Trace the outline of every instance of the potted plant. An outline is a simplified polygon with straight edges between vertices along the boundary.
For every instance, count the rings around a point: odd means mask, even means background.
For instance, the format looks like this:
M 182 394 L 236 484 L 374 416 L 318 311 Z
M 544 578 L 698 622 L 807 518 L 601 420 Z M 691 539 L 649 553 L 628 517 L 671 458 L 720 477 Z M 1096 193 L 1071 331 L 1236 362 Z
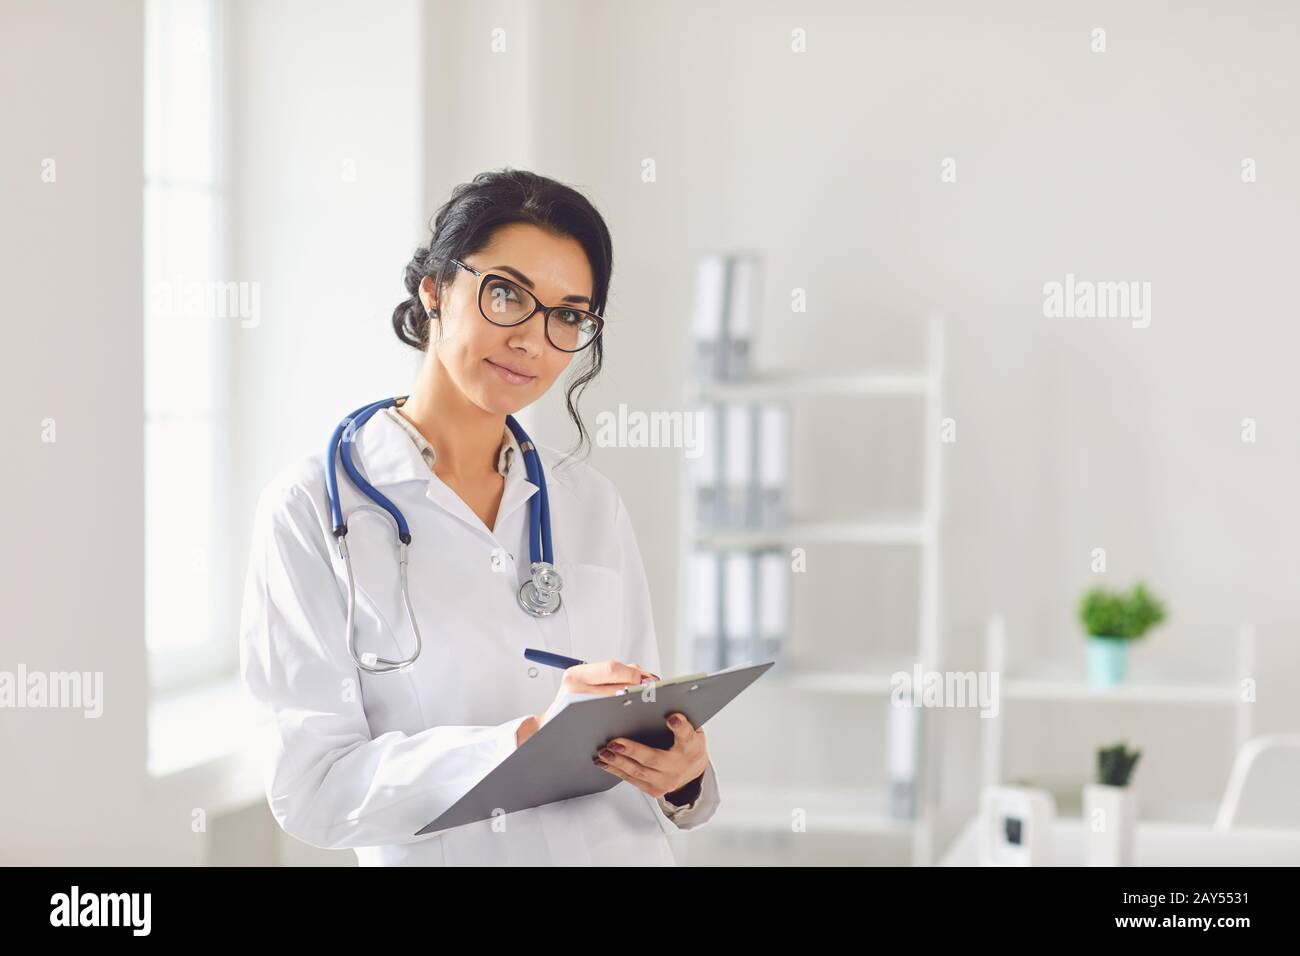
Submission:
M 1079 617 L 1088 637 L 1087 651 L 1089 682 L 1093 687 L 1106 688 L 1121 684 L 1125 677 L 1128 644 L 1165 619 L 1165 610 L 1161 602 L 1149 593 L 1141 582 L 1127 593 L 1096 587 L 1086 592 L 1079 606 Z
M 1129 752 L 1124 743 L 1098 750 L 1098 783 L 1084 786 L 1083 809 L 1086 838 L 1086 858 L 1088 866 L 1130 866 L 1134 864 L 1137 809 L 1137 792 L 1128 784 L 1140 754 L 1138 750 Z

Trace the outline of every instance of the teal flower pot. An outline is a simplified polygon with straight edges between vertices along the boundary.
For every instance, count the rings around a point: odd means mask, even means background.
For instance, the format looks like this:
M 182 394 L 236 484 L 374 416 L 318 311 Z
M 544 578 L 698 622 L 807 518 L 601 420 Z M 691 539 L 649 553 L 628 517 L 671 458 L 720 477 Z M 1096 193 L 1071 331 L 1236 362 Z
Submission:
M 1103 689 L 1115 687 L 1123 684 L 1125 678 L 1128 646 L 1129 640 L 1095 635 L 1087 638 L 1087 660 L 1089 685 L 1095 689 Z

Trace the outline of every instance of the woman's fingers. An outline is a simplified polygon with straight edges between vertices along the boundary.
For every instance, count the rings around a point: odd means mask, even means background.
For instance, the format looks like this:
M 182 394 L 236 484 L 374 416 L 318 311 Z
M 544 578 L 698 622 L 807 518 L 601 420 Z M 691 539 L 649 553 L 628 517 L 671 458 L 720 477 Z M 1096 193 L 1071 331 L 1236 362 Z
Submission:
M 639 664 L 633 664 L 632 666 L 638 669 L 642 675 L 642 680 L 649 679 L 655 681 L 661 680 L 660 676 L 652 673 L 648 671 Z
M 645 766 L 634 760 L 603 748 L 593 760 L 603 769 L 633 784 L 648 794 L 655 796 L 667 792 L 670 779 L 659 770 Z
M 570 687 L 578 692 L 612 694 L 629 687 L 638 686 L 646 679 L 657 679 L 654 675 L 635 665 L 612 660 L 576 665 L 564 671 L 564 680 Z
M 629 739 L 620 737 L 609 741 L 603 749 L 610 751 L 644 767 L 656 770 L 660 770 L 672 761 L 671 751 L 667 751 L 645 745 Z
M 666 720 L 675 737 L 674 745 L 669 749 L 654 748 L 623 737 L 614 738 L 598 751 L 593 760 L 597 765 L 655 797 L 679 788 L 681 780 L 693 780 L 707 767 L 707 753 L 703 732 L 694 728 L 683 714 L 675 712 Z
M 565 686 L 565 690 L 575 693 L 586 693 L 610 696 L 640 685 L 627 683 L 599 683 L 591 684 L 578 681 L 568 681 Z

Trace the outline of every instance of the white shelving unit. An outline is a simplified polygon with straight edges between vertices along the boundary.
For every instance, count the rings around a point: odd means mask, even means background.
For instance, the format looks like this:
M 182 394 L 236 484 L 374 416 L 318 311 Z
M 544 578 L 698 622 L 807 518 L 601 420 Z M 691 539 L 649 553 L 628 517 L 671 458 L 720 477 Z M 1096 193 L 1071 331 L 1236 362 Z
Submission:
M 884 811 L 886 796 L 883 790 L 841 790 L 806 788 L 727 788 L 724 799 L 728 811 L 709 823 L 737 831 L 789 832 L 791 823 L 789 807 L 800 807 L 806 810 L 819 833 L 854 835 L 859 834 L 887 834 L 906 838 L 912 831 L 912 823 L 892 818 Z
M 1003 619 L 996 614 L 989 620 L 986 633 L 986 670 L 1000 675 L 999 708 L 995 717 L 980 720 L 983 785 L 988 786 L 1004 783 L 1004 750 L 1008 704 L 1014 716 L 1020 703 L 1032 703 L 1036 706 L 1086 706 L 1121 702 L 1157 706 L 1218 707 L 1234 722 L 1232 758 L 1252 733 L 1253 704 L 1243 698 L 1241 681 L 1253 673 L 1255 635 L 1250 624 L 1241 626 L 1236 640 L 1236 675 L 1227 679 L 1184 678 L 1138 679 L 1115 687 L 1100 689 L 1091 687 L 1084 676 L 1068 666 L 1040 663 L 1016 670 L 1008 667 L 1006 628 Z
M 687 387 L 687 404 L 739 401 L 782 401 L 821 396 L 868 401 L 881 397 L 914 396 L 924 402 L 923 485 L 921 513 L 846 516 L 845 520 L 792 521 L 775 530 L 699 532 L 694 514 L 695 500 L 687 471 L 683 468 L 681 543 L 683 556 L 696 547 L 715 550 L 803 546 L 812 543 L 834 543 L 878 547 L 903 546 L 917 549 L 919 583 L 918 632 L 913 656 L 872 660 L 857 672 L 784 669 L 784 673 L 770 672 L 753 689 L 760 693 L 778 682 L 783 690 L 805 693 L 887 698 L 891 691 L 893 674 L 911 671 L 918 662 L 923 672 L 938 670 L 941 664 L 940 607 L 941 450 L 939 436 L 943 388 L 943 319 L 937 315 L 929 320 L 926 367 L 918 371 L 892 372 L 868 371 L 853 375 L 757 375 L 740 381 L 692 382 Z M 728 781 L 722 806 L 709 827 L 739 831 L 791 832 L 790 807 L 804 808 L 809 832 L 910 838 L 912 863 L 925 866 L 933 861 L 938 788 L 935 726 L 920 708 L 915 818 L 903 821 L 890 816 L 884 788 L 828 789 L 813 785 L 793 787 L 747 787 L 737 781 Z M 692 660 L 689 563 L 682 560 L 678 661 Z M 847 740 L 856 728 L 843 728 Z

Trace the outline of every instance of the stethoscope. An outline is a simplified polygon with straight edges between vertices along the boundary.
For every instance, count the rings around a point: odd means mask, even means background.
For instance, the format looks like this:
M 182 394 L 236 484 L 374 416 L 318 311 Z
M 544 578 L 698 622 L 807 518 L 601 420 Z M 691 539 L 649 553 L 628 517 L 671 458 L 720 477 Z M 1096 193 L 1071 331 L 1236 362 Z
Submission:
M 352 457 L 351 445 L 356 433 L 376 412 L 405 403 L 406 397 L 384 399 L 356 410 L 342 420 L 331 435 L 326 458 L 325 481 L 334 534 L 345 569 L 348 588 L 347 611 L 347 642 L 349 653 L 356 666 L 370 673 L 388 673 L 408 667 L 418 659 L 422 649 L 422 642 L 409 594 L 407 574 L 408 550 L 411 540 L 409 525 L 398 507 L 368 482 L 358 471 Z M 370 653 L 359 655 L 356 648 L 355 619 L 355 582 L 346 539 L 348 528 L 343 518 L 336 463 L 339 458 L 352 484 L 375 505 L 360 505 L 351 513 L 366 512 L 389 515 L 396 524 L 398 543 L 398 565 L 402 597 L 415 639 L 415 652 L 408 658 L 393 661 Z M 540 458 L 531 440 L 511 415 L 504 417 L 523 454 L 527 478 L 539 491 L 528 500 L 530 562 L 531 578 L 519 588 L 518 603 L 528 614 L 540 618 L 554 614 L 561 606 L 562 579 L 553 562 L 548 492 Z

